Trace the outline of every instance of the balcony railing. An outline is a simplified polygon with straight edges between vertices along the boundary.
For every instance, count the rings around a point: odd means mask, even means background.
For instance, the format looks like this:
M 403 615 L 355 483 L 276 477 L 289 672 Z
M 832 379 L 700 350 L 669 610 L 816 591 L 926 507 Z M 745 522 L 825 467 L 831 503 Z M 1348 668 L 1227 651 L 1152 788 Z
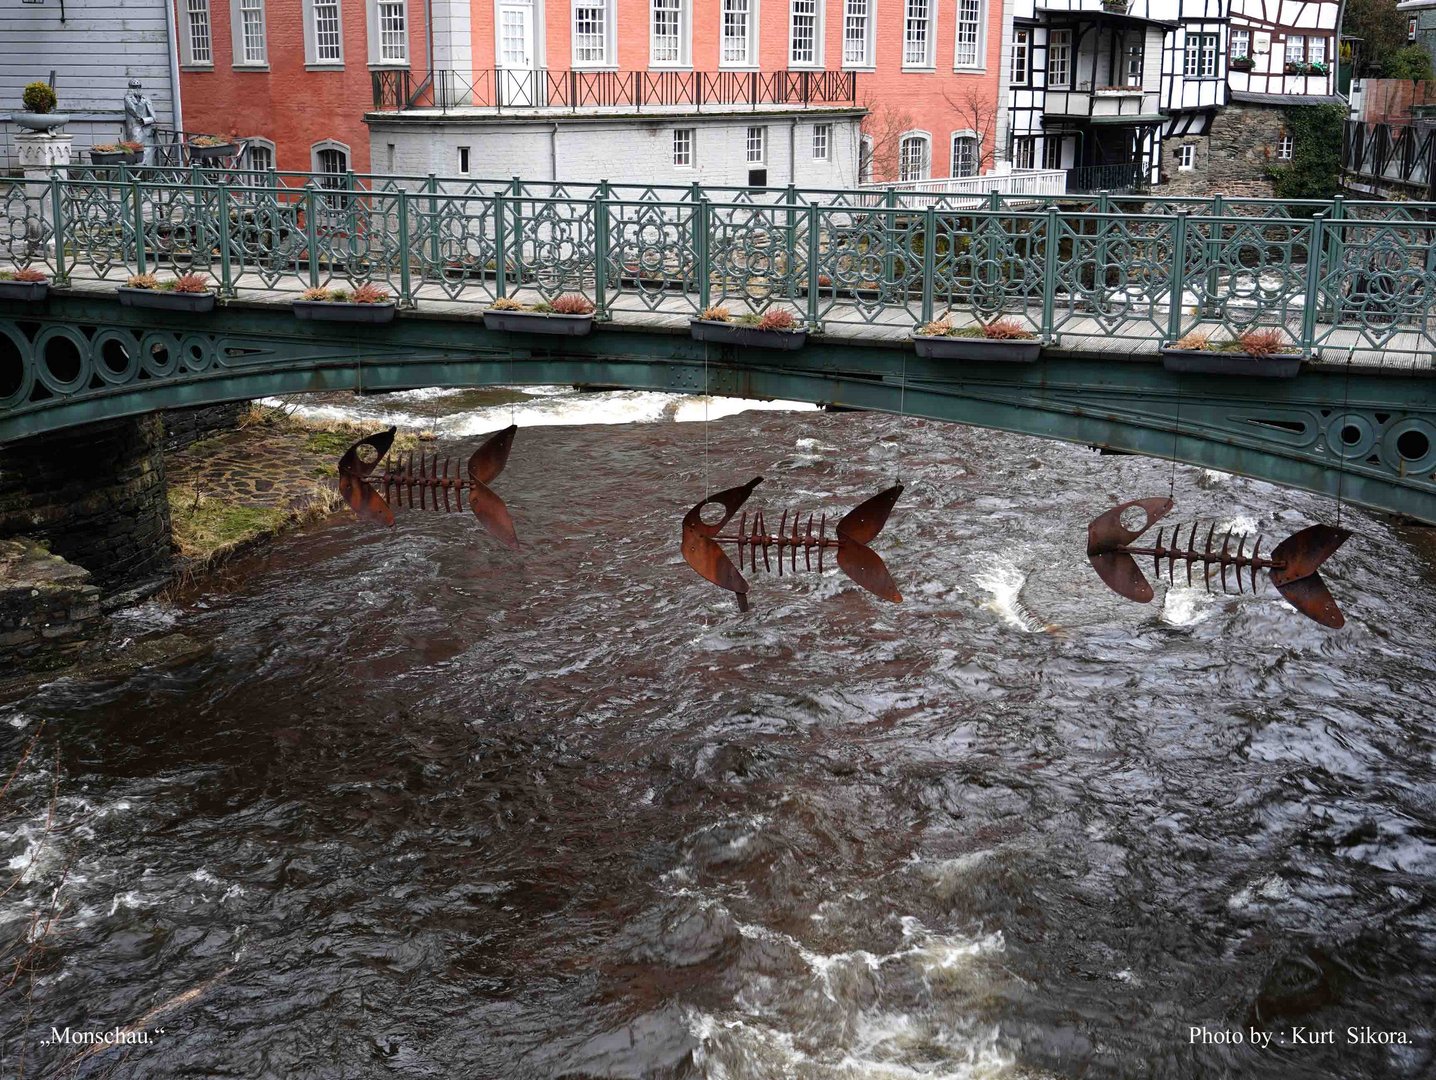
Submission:
M 1072 194 L 1086 194 L 1106 191 L 1115 194 L 1131 193 L 1147 190 L 1150 182 L 1150 167 L 1146 162 L 1132 161 L 1074 168 L 1066 170 L 1066 191 Z
M 864 190 L 893 192 L 887 204 L 908 209 L 924 209 L 929 205 L 939 205 L 945 208 L 977 207 L 990 200 L 995 192 L 1007 205 L 1020 205 L 1030 196 L 1031 202 L 1042 202 L 1065 195 L 1067 174 L 1062 170 L 1021 170 L 1005 173 L 991 173 L 980 176 L 936 179 L 922 181 L 871 183 L 860 185 Z
M 409 71 L 376 71 L 372 73 L 374 111 L 421 109 L 491 108 L 496 110 L 621 108 L 632 109 L 685 107 L 700 110 L 706 106 L 836 106 L 857 104 L 856 73 L 841 71 L 603 71 L 480 69 L 469 74 L 443 69 L 430 72 L 417 81 Z

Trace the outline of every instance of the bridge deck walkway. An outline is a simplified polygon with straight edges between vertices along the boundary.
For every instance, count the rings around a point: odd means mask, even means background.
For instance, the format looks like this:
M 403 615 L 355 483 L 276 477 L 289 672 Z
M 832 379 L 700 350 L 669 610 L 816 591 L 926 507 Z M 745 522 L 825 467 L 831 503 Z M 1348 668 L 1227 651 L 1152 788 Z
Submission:
M 1155 360 L 1166 335 L 1167 305 L 1149 302 L 1136 317 L 1105 316 L 1102 320 L 1063 310 L 1051 346 L 1068 353 Z M 1393 334 L 1385 349 L 1374 348 L 1365 334 L 1357 328 L 1329 327 L 1319 322 L 1322 341 L 1308 362 L 1321 365 L 1342 364 L 1395 371 L 1436 370 L 1436 354 L 1430 353 L 1422 335 L 1412 332 Z M 908 345 L 913 334 L 913 320 L 904 308 L 863 309 L 860 304 L 838 301 L 826 308 L 823 337 L 854 344 L 894 347 Z M 640 299 L 636 291 L 625 290 L 614 297 L 632 306 L 611 306 L 606 321 L 621 328 L 684 331 L 695 311 L 695 295 L 676 291 Z M 416 307 L 398 316 L 431 318 L 479 321 L 490 300 L 455 299 L 438 283 L 416 283 L 412 291 Z M 276 283 L 279 287 L 243 287 L 236 302 L 287 308 L 307 286 L 305 279 L 297 276 Z M 75 294 L 112 298 L 120 281 L 76 267 L 69 277 L 68 289 Z M 1284 326 L 1291 340 L 1299 340 L 1302 328 L 1301 310 L 1288 309 Z M 534 289 L 511 289 L 509 295 L 526 304 L 546 299 Z M 978 321 L 971 312 L 953 311 L 954 325 L 974 325 Z M 1031 305 L 1024 314 L 1033 327 L 1042 325 L 1041 305 Z M 1197 299 L 1189 294 L 1183 301 L 1189 310 Z

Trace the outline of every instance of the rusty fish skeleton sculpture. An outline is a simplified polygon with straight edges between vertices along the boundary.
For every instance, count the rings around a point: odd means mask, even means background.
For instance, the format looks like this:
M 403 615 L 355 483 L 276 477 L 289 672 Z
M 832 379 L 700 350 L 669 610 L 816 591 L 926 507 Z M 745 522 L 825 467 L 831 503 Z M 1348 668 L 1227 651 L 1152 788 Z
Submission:
M 1186 562 L 1186 584 L 1193 585 L 1194 567 L 1201 563 L 1201 577 L 1208 591 L 1212 591 L 1212 571 L 1218 568 L 1221 591 L 1229 592 L 1228 573 L 1233 571 L 1238 592 L 1244 592 L 1243 575 L 1247 575 L 1252 592 L 1256 592 L 1258 570 L 1265 570 L 1276 590 L 1300 613 L 1329 628 L 1343 627 L 1345 619 L 1317 569 L 1351 536 L 1348 530 L 1317 524 L 1293 534 L 1276 546 L 1269 556 L 1261 556 L 1261 535 L 1247 552 L 1247 535 L 1237 534 L 1233 548 L 1234 531 L 1228 527 L 1217 548 L 1216 524 L 1209 525 L 1204 539 L 1198 542 L 1199 523 L 1189 525 L 1184 545 L 1180 523 L 1164 541 L 1164 527 L 1159 526 L 1154 543 L 1137 547 L 1133 543 L 1170 512 L 1175 504 L 1171 498 L 1151 498 L 1122 503 L 1093 520 L 1088 529 L 1088 556 L 1096 572 L 1111 589 L 1130 600 L 1143 603 L 1153 600 L 1154 592 L 1138 565 L 1137 557 L 1150 557 L 1159 581 L 1165 561 L 1168 580 L 1175 583 L 1177 561 Z M 1131 508 L 1142 510 L 1146 519 L 1140 528 L 1130 529 L 1122 524 L 1122 515 Z
M 833 535 L 828 534 L 827 514 L 822 515 L 814 532 L 815 515 L 810 512 L 804 525 L 801 513 L 793 511 L 790 529 L 788 511 L 784 510 L 776 533 L 769 533 L 766 519 L 761 510 L 754 513 L 750 522 L 745 510 L 734 532 L 722 532 L 762 480 L 760 475 L 743 486 L 722 490 L 695 505 L 683 518 L 682 553 L 689 565 L 705 579 L 734 593 L 741 612 L 749 611 L 748 584 L 741 572 L 745 557 L 756 572 L 760 551 L 765 569 L 772 571 L 774 556 L 780 577 L 787 559 L 790 572 L 797 573 L 800 551 L 805 569 L 823 571 L 825 553 L 833 550 L 839 567 L 857 584 L 883 599 L 900 603 L 902 598 L 882 559 L 868 546 L 882 530 L 902 490 L 901 484 L 885 490 L 859 505 L 835 524 Z M 711 525 L 701 518 L 703 508 L 715 503 L 725 510 L 721 519 Z M 733 547 L 738 555 L 736 567 L 722 545 Z
M 442 509 L 446 512 L 459 510 L 465 502 L 484 527 L 511 550 L 520 548 L 512 518 L 502 499 L 488 485 L 504 470 L 518 428 L 513 425 L 489 437 L 468 460 L 466 474 L 450 470 L 451 460 L 420 454 L 417 465 L 412 452 L 403 461 L 386 460 L 397 430 L 393 427 L 355 442 L 341 458 L 338 467 L 340 492 L 359 518 L 392 527 L 395 519 L 388 498 L 394 497 L 396 506 L 407 496 L 407 508 L 414 509 L 417 490 L 419 508 Z M 376 455 L 367 462 L 359 452 L 366 446 Z M 381 461 L 386 467 L 375 483 L 371 478 Z

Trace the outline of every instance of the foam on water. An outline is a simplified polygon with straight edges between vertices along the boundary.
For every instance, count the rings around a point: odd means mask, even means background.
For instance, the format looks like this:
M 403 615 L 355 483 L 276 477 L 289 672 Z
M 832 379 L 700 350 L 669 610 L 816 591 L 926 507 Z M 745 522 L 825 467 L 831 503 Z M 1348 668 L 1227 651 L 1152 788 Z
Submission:
M 1047 625 L 1027 611 L 1021 600 L 1021 591 L 1027 579 L 1026 573 L 1014 562 L 1004 557 L 990 557 L 987 567 L 972 576 L 973 581 L 991 598 L 982 605 L 997 614 L 1005 623 L 1026 633 L 1039 633 L 1047 630 Z

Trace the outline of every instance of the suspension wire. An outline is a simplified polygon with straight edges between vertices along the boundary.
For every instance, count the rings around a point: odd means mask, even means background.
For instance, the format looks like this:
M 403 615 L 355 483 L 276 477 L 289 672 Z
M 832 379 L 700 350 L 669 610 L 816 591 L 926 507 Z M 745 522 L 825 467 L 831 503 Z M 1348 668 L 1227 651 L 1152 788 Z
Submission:
M 1340 452 L 1341 460 L 1337 475 L 1336 505 L 1337 503 L 1336 525 L 1339 529 L 1342 519 L 1342 498 L 1345 469 L 1347 461 L 1345 443 L 1342 437 L 1349 411 L 1349 397 L 1350 375 L 1356 346 L 1354 342 L 1349 348 L 1345 366 L 1344 379 L 1342 421 L 1337 433 L 1337 442 L 1341 448 Z
M 1182 396 L 1182 379 L 1179 372 L 1176 376 L 1177 393 L 1171 457 L 1171 467 L 1169 481 L 1169 499 L 1175 500 L 1175 480 L 1177 468 L 1177 460 L 1178 442 L 1180 435 Z
M 709 405 L 710 401 L 709 380 L 709 362 L 708 358 L 709 346 L 705 342 L 704 353 L 704 389 L 703 400 L 704 418 L 703 422 L 704 438 L 704 496 L 705 502 L 711 493 L 711 468 L 710 464 L 711 444 L 711 434 L 709 426 Z

